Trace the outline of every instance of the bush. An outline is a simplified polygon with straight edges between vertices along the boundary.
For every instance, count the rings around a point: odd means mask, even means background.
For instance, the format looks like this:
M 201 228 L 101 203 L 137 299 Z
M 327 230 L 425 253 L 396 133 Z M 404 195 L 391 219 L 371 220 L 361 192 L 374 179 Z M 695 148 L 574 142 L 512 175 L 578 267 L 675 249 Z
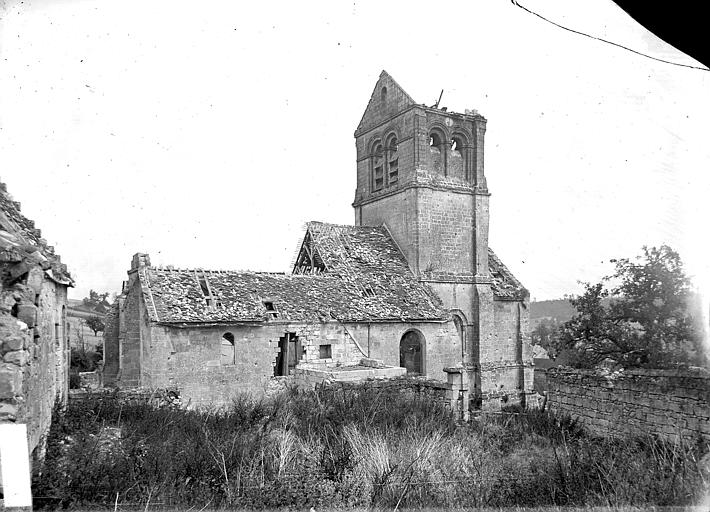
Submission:
M 77 372 L 88 372 L 96 370 L 98 362 L 102 360 L 103 354 L 98 352 L 89 351 L 79 348 L 71 348 L 70 364 L 70 368 L 75 370 Z
M 434 398 L 407 392 L 360 387 L 349 392 L 335 387 L 306 392 L 289 390 L 270 400 L 239 397 L 230 407 L 209 411 L 179 410 L 164 399 L 157 405 L 138 399 L 127 400 L 116 394 L 97 393 L 71 401 L 65 412 L 58 409 L 51 428 L 43 471 L 34 478 L 36 506 L 113 506 L 117 496 L 120 504 L 144 508 L 147 502 L 186 507 L 304 508 L 373 506 L 390 508 L 403 507 L 602 505 L 689 504 L 702 495 L 702 482 L 694 461 L 703 453 L 699 446 L 675 445 L 653 438 L 618 441 L 589 437 L 569 418 L 542 412 L 510 409 L 499 415 L 486 415 L 468 425 L 456 426 L 449 412 Z

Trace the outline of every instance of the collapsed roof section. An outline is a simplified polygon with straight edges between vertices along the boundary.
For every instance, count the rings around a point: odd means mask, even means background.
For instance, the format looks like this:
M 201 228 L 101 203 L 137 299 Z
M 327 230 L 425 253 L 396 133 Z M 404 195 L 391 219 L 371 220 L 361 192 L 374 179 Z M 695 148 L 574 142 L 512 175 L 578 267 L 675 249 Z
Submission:
M 74 286 L 73 280 L 67 269 L 66 265 L 62 264 L 59 256 L 55 254 L 54 247 L 49 245 L 41 236 L 41 231 L 35 227 L 34 222 L 23 215 L 20 210 L 20 203 L 14 201 L 8 192 L 5 184 L 0 182 L 0 264 L 8 264 L 3 276 L 4 280 L 15 281 L 30 270 L 33 265 L 39 265 L 44 271 L 47 277 L 57 283 L 67 286 Z

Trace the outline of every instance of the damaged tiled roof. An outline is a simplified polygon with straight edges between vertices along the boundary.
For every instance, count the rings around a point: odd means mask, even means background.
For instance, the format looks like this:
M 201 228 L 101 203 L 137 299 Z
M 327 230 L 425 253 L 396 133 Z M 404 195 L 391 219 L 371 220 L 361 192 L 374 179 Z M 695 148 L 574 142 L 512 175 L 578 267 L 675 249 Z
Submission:
M 411 272 L 405 258 L 385 227 L 347 226 L 309 222 L 292 275 L 254 272 L 162 269 L 146 266 L 139 269 L 138 274 L 150 319 L 157 322 L 174 324 L 236 322 L 261 322 L 272 318 L 276 320 L 318 322 L 334 318 L 341 321 L 404 321 L 445 320 L 449 315 L 436 295 Z M 489 256 L 494 292 L 499 299 L 520 300 L 528 293 L 491 250 Z M 276 312 L 269 312 L 272 304 Z
M 146 267 L 139 272 L 150 320 L 166 323 L 261 321 L 270 318 L 265 303 L 271 302 L 276 310 L 276 320 L 305 321 L 324 321 L 333 317 L 342 321 L 441 319 L 446 317 L 446 313 L 431 303 L 422 305 L 416 298 L 409 296 L 402 290 L 401 295 L 394 292 L 364 298 L 357 288 L 337 277 L 324 275 L 292 275 L 251 272 L 177 270 Z M 207 297 L 203 292 L 198 279 L 204 276 L 211 292 L 211 305 L 207 305 Z
M 0 262 L 14 264 L 10 270 L 11 278 L 15 274 L 20 275 L 30 269 L 29 265 L 36 264 L 41 266 L 48 278 L 58 283 L 70 286 L 75 285 L 65 265 L 61 263 L 60 258 L 41 236 L 41 231 L 35 228 L 34 222 L 23 215 L 20 210 L 20 203 L 14 201 L 7 191 L 6 185 L 0 182 Z
M 493 281 L 492 288 L 495 296 L 500 299 L 515 300 L 522 300 L 528 296 L 528 292 L 496 255 L 489 247 L 488 253 L 489 259 L 489 268 Z
M 327 269 L 315 275 L 290 275 L 250 272 L 159 269 L 145 266 L 139 273 L 151 320 L 168 323 L 251 321 L 262 321 L 269 317 L 265 303 L 272 302 L 277 311 L 277 320 L 318 321 L 334 317 L 341 321 L 440 320 L 448 317 L 438 298 L 411 273 L 403 256 L 384 228 L 338 226 L 314 222 L 308 224 L 307 238 Z M 199 280 L 203 275 L 209 294 L 205 294 Z

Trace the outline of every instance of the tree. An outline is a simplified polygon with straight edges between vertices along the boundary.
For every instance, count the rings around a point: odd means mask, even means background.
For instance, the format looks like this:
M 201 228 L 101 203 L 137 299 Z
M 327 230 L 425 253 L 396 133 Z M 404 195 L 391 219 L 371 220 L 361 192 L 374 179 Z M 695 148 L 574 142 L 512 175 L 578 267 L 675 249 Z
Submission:
M 561 326 L 561 325 L 556 318 L 542 318 L 537 325 L 531 332 L 531 341 L 533 345 L 538 345 L 545 349 L 549 357 L 554 359 L 557 355 L 557 348 L 555 342 L 559 335 L 558 332 Z
M 109 296 L 109 292 L 99 293 L 93 290 L 90 290 L 89 295 L 82 300 L 84 306 L 93 310 L 103 305 L 107 300 Z
M 665 245 L 659 248 L 643 246 L 643 254 L 634 261 L 628 259 L 612 260 L 616 265 L 615 273 L 596 284 L 584 283 L 585 289 L 583 294 L 570 300 L 577 311 L 576 315 L 562 326 L 558 336 L 551 343 L 557 351 L 567 350 L 575 366 L 592 367 L 606 360 L 625 366 L 663 367 L 680 363 L 702 365 L 708 361 L 703 348 L 702 330 L 693 311 L 694 294 L 678 253 Z
M 86 318 L 86 325 L 93 330 L 95 337 L 99 331 L 104 332 L 105 326 L 103 319 L 99 315 L 94 315 Z

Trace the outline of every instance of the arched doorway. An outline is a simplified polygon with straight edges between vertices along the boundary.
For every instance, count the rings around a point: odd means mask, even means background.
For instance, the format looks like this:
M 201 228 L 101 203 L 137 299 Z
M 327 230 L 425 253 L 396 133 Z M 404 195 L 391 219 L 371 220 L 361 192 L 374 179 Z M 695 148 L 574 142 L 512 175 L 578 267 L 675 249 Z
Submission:
M 423 335 L 417 331 L 408 331 L 403 336 L 400 342 L 400 366 L 406 368 L 408 375 L 422 375 L 424 372 L 423 358 L 424 346 L 425 341 Z

